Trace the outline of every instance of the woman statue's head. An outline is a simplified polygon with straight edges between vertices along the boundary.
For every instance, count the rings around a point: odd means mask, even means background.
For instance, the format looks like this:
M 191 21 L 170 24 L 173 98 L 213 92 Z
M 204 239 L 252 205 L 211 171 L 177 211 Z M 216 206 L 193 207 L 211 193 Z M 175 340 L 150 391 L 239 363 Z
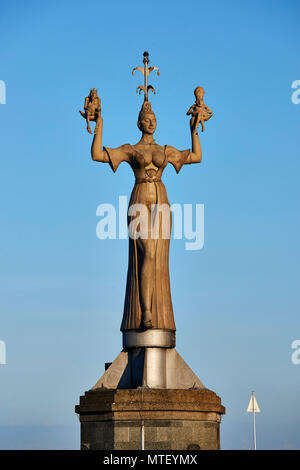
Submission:
M 154 133 L 156 129 L 156 118 L 154 113 L 151 108 L 151 103 L 147 101 L 146 100 L 143 104 L 139 113 L 137 125 L 143 134 L 150 134 L 150 135 L 154 134 Z

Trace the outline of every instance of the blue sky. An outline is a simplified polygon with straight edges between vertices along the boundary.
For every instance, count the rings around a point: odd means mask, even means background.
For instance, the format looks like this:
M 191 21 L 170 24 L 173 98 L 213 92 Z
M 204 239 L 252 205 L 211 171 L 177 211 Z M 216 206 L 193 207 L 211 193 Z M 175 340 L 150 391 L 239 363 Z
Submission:
M 0 448 L 79 448 L 79 423 L 74 411 L 80 395 L 94 384 L 103 372 L 105 362 L 115 359 L 121 348 L 120 326 L 125 289 L 128 241 L 96 239 L 96 208 L 101 202 L 116 204 L 120 195 L 129 195 L 134 181 L 130 168 L 123 164 L 114 175 L 108 166 L 90 161 L 91 138 L 79 113 L 90 87 L 97 87 L 102 101 L 104 126 L 103 144 L 111 148 L 140 139 L 136 121 L 142 98 L 134 93 L 142 78 L 130 75 L 133 67 L 140 65 L 143 51 L 149 49 L 151 64 L 160 67 L 161 75 L 151 79 L 158 92 L 151 99 L 158 123 L 156 142 L 183 149 L 191 147 L 186 112 L 193 101 L 193 89 L 200 84 L 206 89 L 205 101 L 214 113 L 201 137 L 203 164 L 188 166 L 177 175 L 172 167 L 163 174 L 170 202 L 205 204 L 205 245 L 201 251 L 185 251 L 184 240 L 172 240 L 170 255 L 171 284 L 177 332 L 177 350 L 207 386 L 220 395 L 227 410 L 220 429 L 223 449 L 247 449 L 252 447 L 252 417 L 245 412 L 253 388 L 262 411 L 257 420 L 257 448 L 300 449 L 300 367 L 291 363 L 291 341 L 300 338 L 299 301 L 299 138 L 300 106 L 292 103 L 292 82 L 300 78 L 299 53 L 299 1 L 154 1 L 144 7 L 140 2 L 60 1 L 9 1 L 0 8 L 0 78 L 7 86 L 6 105 L 0 105 L 1 202 L 0 339 L 7 343 L 7 364 L 0 366 Z

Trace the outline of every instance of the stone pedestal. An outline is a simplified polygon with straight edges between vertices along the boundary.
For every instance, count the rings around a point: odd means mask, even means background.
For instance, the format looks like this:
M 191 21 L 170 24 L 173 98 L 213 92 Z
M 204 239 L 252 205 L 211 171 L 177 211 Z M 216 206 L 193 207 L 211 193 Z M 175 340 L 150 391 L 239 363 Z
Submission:
M 81 448 L 88 450 L 140 450 L 144 440 L 144 450 L 216 450 L 220 448 L 220 427 L 221 417 L 225 410 L 221 403 L 221 399 L 212 391 L 205 388 L 188 390 L 180 389 L 155 389 L 142 387 L 135 389 L 119 389 L 111 390 L 100 388 L 88 391 L 80 399 L 80 403 L 75 410 L 80 416 L 81 426 Z
M 80 415 L 81 429 L 81 449 L 110 450 L 175 450 L 210 449 L 215 450 L 220 448 L 220 427 L 221 417 L 225 412 L 220 399 L 213 391 L 208 390 L 175 350 L 175 331 L 150 329 L 143 331 L 129 331 L 123 333 L 123 349 L 114 361 L 106 364 L 105 371 L 91 390 L 85 393 L 75 411 Z

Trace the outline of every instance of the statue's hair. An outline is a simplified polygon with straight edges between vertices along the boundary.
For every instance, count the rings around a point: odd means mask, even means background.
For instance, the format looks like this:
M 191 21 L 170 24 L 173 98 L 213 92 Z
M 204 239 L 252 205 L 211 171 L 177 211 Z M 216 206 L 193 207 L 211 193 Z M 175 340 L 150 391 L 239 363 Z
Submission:
M 151 107 L 151 103 L 147 101 L 145 101 L 142 106 L 140 112 L 139 111 L 138 121 L 141 121 L 143 119 L 144 115 L 149 114 L 153 114 L 155 116 L 154 112 L 153 112 Z

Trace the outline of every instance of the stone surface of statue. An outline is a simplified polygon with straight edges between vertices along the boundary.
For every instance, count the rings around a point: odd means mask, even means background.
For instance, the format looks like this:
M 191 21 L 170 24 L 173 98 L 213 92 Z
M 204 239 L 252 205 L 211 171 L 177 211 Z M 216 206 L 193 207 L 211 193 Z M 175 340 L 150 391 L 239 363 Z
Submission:
M 148 91 L 155 89 L 145 81 L 145 86 L 137 88 L 145 91 L 145 99 L 139 113 L 137 125 L 142 134 L 140 141 L 134 145 L 124 144 L 117 148 L 102 147 L 102 133 L 103 121 L 100 111 L 96 119 L 95 134 L 91 150 L 93 161 L 107 162 L 115 173 L 121 162 L 127 162 L 131 167 L 135 176 L 135 184 L 131 195 L 128 212 L 128 225 L 132 224 L 136 215 L 132 209 L 136 205 L 143 205 L 148 212 L 148 217 L 144 218 L 139 231 L 145 234 L 137 238 L 137 234 L 129 233 L 129 259 L 123 317 L 121 331 L 146 329 L 151 328 L 175 331 L 175 326 L 171 295 L 169 272 L 169 247 L 172 218 L 171 211 L 164 211 L 163 218 L 158 210 L 156 214 L 151 210 L 152 204 L 158 207 L 170 207 L 165 186 L 161 178 L 164 170 L 168 163 L 172 164 L 178 174 L 185 164 L 200 163 L 202 158 L 201 147 L 193 115 L 191 119 L 191 149 L 179 150 L 171 146 L 157 144 L 153 137 L 157 124 L 155 115 L 148 100 Z M 169 216 L 169 237 L 162 233 L 162 218 L 166 221 Z M 151 223 L 158 226 L 158 235 L 154 239 L 151 232 Z

